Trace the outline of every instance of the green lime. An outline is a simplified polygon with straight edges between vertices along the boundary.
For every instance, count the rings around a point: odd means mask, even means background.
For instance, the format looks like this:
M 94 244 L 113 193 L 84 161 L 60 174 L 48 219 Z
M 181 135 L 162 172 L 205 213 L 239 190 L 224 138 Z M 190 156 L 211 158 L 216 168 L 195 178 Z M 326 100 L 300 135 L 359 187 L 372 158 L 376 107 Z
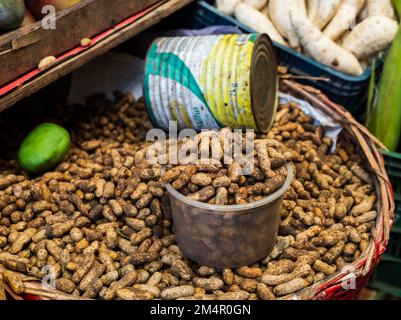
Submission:
M 49 170 L 61 162 L 68 151 L 70 146 L 70 136 L 67 130 L 57 124 L 51 123 L 43 123 L 32 130 L 21 143 L 18 154 L 18 160 L 22 168 L 31 173 L 40 173 Z

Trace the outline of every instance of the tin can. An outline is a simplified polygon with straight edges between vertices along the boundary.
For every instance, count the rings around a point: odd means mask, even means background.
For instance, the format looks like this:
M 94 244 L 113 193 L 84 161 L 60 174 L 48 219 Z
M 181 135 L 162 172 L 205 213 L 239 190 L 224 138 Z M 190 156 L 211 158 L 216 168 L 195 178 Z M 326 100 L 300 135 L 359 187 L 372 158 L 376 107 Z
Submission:
M 168 37 L 156 39 L 152 44 L 147 55 L 145 68 L 144 91 L 145 99 L 150 119 L 155 126 L 168 131 L 169 121 L 176 121 L 179 129 L 192 128 L 198 131 L 202 129 L 216 129 L 224 127 L 253 129 L 258 132 L 267 132 L 272 125 L 278 102 L 278 85 L 277 62 L 272 42 L 266 34 L 232 34 L 222 35 L 187 37 Z

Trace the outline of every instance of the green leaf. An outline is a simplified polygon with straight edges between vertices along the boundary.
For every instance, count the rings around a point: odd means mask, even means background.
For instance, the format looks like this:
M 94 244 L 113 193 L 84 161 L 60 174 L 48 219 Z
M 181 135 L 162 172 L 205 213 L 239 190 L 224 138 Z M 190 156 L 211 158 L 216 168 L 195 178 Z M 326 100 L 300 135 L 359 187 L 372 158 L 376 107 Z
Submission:
M 373 101 L 375 93 L 376 85 L 375 81 L 376 67 L 376 59 L 374 59 L 371 66 L 371 71 L 372 69 L 369 85 L 367 101 L 366 118 L 366 126 L 369 123 L 372 115 Z

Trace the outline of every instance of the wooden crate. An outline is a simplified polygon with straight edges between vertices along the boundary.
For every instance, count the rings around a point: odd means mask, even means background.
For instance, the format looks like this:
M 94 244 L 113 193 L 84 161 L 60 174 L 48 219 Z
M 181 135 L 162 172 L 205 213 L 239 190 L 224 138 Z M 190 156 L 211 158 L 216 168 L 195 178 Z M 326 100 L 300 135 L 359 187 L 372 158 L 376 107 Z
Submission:
M 58 79 L 63 76 L 75 70 L 86 63 L 134 36 L 140 32 L 159 22 L 163 19 L 192 2 L 194 0 L 141 0 L 141 3 L 153 4 L 135 13 L 131 13 L 125 18 L 120 21 L 112 21 L 110 26 L 106 27 L 99 32 L 95 32 L 96 36 L 92 37 L 91 45 L 86 48 L 79 47 L 79 41 L 84 37 L 90 37 L 87 33 L 82 36 L 82 32 L 77 35 L 76 40 L 71 47 L 63 51 L 59 54 L 52 52 L 44 39 L 40 39 L 41 45 L 37 50 L 50 50 L 36 55 L 37 59 L 30 64 L 30 70 L 22 71 L 22 75 L 16 77 L 17 71 L 12 72 L 12 65 L 19 65 L 16 61 L 21 59 L 10 56 L 8 60 L 1 60 L 2 53 L 0 53 L 0 69 L 2 72 L 7 69 L 9 73 L 13 74 L 16 79 L 4 85 L 0 85 L 0 112 Z M 37 67 L 38 62 L 44 57 L 50 55 L 55 55 L 57 60 L 51 67 L 41 72 Z M 105 3 L 110 4 L 111 0 L 86 0 L 78 6 L 73 9 L 78 10 L 82 9 L 84 4 Z M 139 3 L 139 0 L 113 0 L 114 6 L 124 2 Z M 23 28 L 15 32 L 26 33 L 33 28 L 36 30 L 34 25 L 27 28 Z M 37 46 L 36 41 L 32 45 L 20 46 L 22 50 L 27 50 L 31 46 Z M 16 55 L 19 50 L 17 49 L 12 50 Z M 3 50 L 3 54 L 6 55 L 8 50 Z M 104 12 L 104 17 L 111 15 Z M 0 38 L 0 43 L 5 39 Z M 57 29 L 58 34 L 61 29 Z M 31 54 L 35 54 L 34 49 Z M 78 22 L 81 19 L 76 18 Z M 6 35 L 8 38 L 11 34 Z
M 29 26 L 23 27 L 0 37 L 0 86 L 5 84 L 15 79 L 26 72 L 36 67 L 41 59 L 47 56 L 56 56 L 78 45 L 81 39 L 87 37 L 91 37 L 113 26 L 117 23 L 154 4 L 161 0 L 133 0 L 129 1 L 125 0 L 84 0 L 75 6 L 57 13 L 56 30 L 43 30 L 41 21 Z

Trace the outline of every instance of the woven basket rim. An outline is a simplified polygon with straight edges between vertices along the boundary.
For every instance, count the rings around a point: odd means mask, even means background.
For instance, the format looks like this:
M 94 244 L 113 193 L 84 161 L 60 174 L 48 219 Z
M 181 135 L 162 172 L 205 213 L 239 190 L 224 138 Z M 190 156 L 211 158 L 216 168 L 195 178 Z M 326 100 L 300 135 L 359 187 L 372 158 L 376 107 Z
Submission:
M 343 269 L 317 283 L 294 294 L 284 297 L 286 299 L 323 299 L 338 298 L 342 299 L 346 296 L 351 299 L 356 297 L 369 279 L 370 276 L 385 251 L 389 239 L 391 227 L 393 223 L 395 206 L 392 187 L 386 172 L 383 156 L 378 150 L 387 148 L 371 134 L 367 129 L 357 122 L 351 114 L 342 106 L 331 101 L 324 93 L 310 86 L 301 84 L 290 80 L 285 79 L 281 81 L 281 90 L 306 101 L 343 125 L 344 131 L 349 134 L 356 146 L 359 147 L 367 161 L 365 167 L 369 169 L 373 176 L 375 181 L 375 189 L 377 197 L 377 217 L 374 225 L 372 229 L 372 237 L 367 249 L 359 258 L 351 264 L 347 264 L 345 270 Z M 349 268 L 351 265 L 355 270 L 355 275 L 356 285 L 355 289 L 347 289 L 343 287 L 343 283 L 347 284 L 349 281 Z

